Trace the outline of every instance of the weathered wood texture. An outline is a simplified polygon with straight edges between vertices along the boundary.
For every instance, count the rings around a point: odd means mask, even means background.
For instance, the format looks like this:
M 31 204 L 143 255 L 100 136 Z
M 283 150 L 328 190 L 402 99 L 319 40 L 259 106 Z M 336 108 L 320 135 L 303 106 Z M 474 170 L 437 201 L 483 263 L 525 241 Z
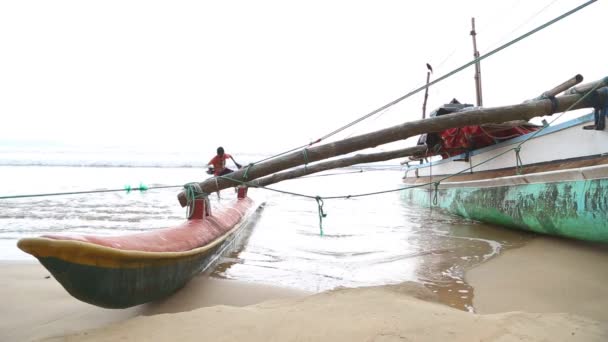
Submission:
M 529 100 L 524 101 L 524 103 L 527 103 L 540 100 L 545 99 L 549 97 L 556 96 L 560 93 L 565 91 L 573 87 L 583 81 L 583 76 L 579 74 L 557 86 L 549 90 L 544 92 L 539 96 Z M 591 87 L 586 90 L 588 91 L 591 90 Z M 572 94 L 576 94 L 576 92 L 572 92 Z M 596 82 L 592 83 L 596 85 Z
M 401 158 L 419 153 L 424 153 L 426 150 L 426 145 L 422 145 L 396 150 L 370 154 L 358 154 L 354 156 L 331 161 L 323 162 L 309 166 L 273 174 L 273 175 L 257 179 L 249 183 L 254 186 L 264 186 L 295 178 L 332 169 L 346 167 L 358 164 L 384 161 L 399 158 Z
M 252 180 L 298 166 L 388 143 L 406 139 L 423 133 L 438 132 L 451 128 L 492 123 L 500 123 L 515 120 L 527 120 L 537 116 L 550 115 L 554 113 L 551 99 L 509 106 L 478 109 L 408 122 L 377 131 L 314 147 L 308 148 L 305 153 L 297 151 L 278 158 L 269 160 L 231 173 L 230 177 L 237 180 Z M 223 178 L 212 178 L 200 183 L 202 191 L 209 193 L 234 186 L 236 182 Z M 576 103 L 583 96 L 578 94 L 559 96 L 555 112 L 560 112 L 564 111 Z M 592 97 L 588 96 L 570 109 L 593 107 Z M 188 203 L 184 191 L 178 193 L 178 200 L 183 207 Z M 244 179 L 246 172 L 248 177 Z
M 579 74 L 577 74 L 577 75 L 548 91 L 544 92 L 542 96 L 548 97 L 553 96 L 555 96 L 578 84 L 583 81 L 583 76 Z
M 589 91 L 594 88 L 598 88 L 603 87 L 608 85 L 608 77 L 603 78 L 603 79 L 583 84 L 571 88 L 564 92 L 564 95 L 577 94 L 583 94 Z

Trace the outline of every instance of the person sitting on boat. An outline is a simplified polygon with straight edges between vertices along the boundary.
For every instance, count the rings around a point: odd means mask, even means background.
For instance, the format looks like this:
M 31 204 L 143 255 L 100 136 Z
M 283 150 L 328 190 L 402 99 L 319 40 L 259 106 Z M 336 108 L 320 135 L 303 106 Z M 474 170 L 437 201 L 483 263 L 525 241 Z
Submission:
M 223 147 L 218 147 L 216 156 L 212 158 L 208 164 L 209 168 L 207 173 L 211 174 L 212 173 L 215 177 L 219 176 L 223 176 L 228 174 L 234 172 L 234 171 L 226 167 L 226 160 L 230 158 L 235 165 L 239 170 L 242 167 L 241 164 L 237 163 L 233 157 L 229 154 L 225 153 Z M 217 191 L 218 198 L 220 198 L 220 193 L 221 192 Z
M 213 176 L 222 176 L 230 173 L 234 171 L 226 167 L 226 160 L 230 158 L 237 168 L 240 169 L 242 166 L 238 163 L 235 160 L 230 154 L 226 154 L 223 147 L 217 147 L 217 155 L 212 158 L 209 162 L 208 165 L 213 172 Z

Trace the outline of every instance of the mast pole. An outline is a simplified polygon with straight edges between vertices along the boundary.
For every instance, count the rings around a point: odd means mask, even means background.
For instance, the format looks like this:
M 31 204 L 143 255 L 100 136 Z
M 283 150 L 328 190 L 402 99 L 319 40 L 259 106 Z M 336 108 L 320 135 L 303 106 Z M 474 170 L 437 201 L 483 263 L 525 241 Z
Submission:
M 426 117 L 426 108 L 428 97 L 428 85 L 430 81 L 431 68 L 429 64 L 427 64 L 427 69 L 426 87 L 425 91 L 423 104 L 422 109 L 422 119 L 425 119 Z
M 475 63 L 475 77 L 474 75 L 476 86 L 476 92 L 477 106 L 483 106 L 482 95 L 481 79 L 480 62 L 476 59 L 478 59 L 480 55 L 477 46 L 476 41 L 475 20 L 474 16 L 471 20 L 472 24 L 472 29 L 470 33 L 472 37 L 474 52 L 474 57 L 477 61 Z

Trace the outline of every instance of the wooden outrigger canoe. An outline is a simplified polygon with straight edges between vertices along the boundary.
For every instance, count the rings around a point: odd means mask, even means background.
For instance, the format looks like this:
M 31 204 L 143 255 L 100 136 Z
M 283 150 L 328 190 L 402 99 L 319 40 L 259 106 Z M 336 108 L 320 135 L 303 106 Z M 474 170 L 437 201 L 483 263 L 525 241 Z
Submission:
M 217 210 L 211 215 L 205 215 L 203 200 L 196 200 L 199 209 L 194 211 L 195 215 L 187 221 L 175 227 L 128 235 L 108 237 L 90 236 L 64 236 L 46 235 L 41 237 L 21 239 L 18 243 L 19 248 L 36 257 L 61 285 L 75 298 L 94 305 L 107 308 L 126 308 L 166 297 L 181 288 L 192 278 L 209 267 L 221 255 L 243 238 L 247 219 L 256 209 L 254 201 L 247 197 L 236 199 L 225 207 Z

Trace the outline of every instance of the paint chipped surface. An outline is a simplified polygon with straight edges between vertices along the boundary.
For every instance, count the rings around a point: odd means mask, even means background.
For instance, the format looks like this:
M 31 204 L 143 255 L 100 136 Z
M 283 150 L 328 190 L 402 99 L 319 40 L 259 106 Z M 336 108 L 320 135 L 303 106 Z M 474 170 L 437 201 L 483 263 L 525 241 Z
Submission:
M 540 233 L 593 241 L 608 242 L 608 179 L 595 179 L 593 180 L 569 181 L 550 183 L 541 183 L 481 188 L 460 188 L 440 189 L 437 194 L 437 206 L 459 215 L 481 221 Z M 429 189 L 411 189 L 403 192 L 405 197 L 425 206 L 429 204 Z

